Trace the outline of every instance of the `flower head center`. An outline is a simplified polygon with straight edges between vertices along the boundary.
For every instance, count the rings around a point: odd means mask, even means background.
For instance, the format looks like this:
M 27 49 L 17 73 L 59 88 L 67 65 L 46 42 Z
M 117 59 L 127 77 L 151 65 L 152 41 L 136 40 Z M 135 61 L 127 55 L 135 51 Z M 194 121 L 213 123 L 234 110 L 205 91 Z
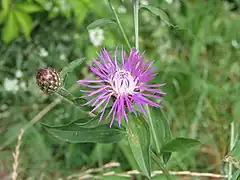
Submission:
M 136 83 L 133 77 L 130 72 L 122 69 L 121 69 L 117 71 L 113 74 L 113 75 L 110 80 L 110 84 L 112 88 L 118 96 L 119 95 L 127 94 L 131 94 L 133 93 L 135 88 L 136 88 Z

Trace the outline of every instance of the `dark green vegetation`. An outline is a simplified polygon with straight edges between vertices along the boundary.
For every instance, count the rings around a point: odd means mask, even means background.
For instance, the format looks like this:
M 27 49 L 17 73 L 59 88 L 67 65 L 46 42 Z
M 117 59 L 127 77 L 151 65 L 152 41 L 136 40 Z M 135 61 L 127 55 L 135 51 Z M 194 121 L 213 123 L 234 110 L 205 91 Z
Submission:
M 11 1 L 1 0 L 12 4 L 5 15 L 7 4 L 1 3 L 0 20 L 1 39 L 0 44 L 0 121 L 1 143 L 0 162 L 1 173 L 6 174 L 12 172 L 12 152 L 16 145 L 17 136 L 21 127 L 27 127 L 22 143 L 19 172 L 23 179 L 30 177 L 34 179 L 55 179 L 81 172 L 89 168 L 95 168 L 111 161 L 117 161 L 122 166 L 112 169 L 118 172 L 122 172 L 138 168 L 132 154 L 127 144 L 127 139 L 115 144 L 96 144 L 92 143 L 74 144 L 61 142 L 49 134 L 40 123 L 33 123 L 37 121 L 53 125 L 66 124 L 80 118 L 77 109 L 53 95 L 47 95 L 40 91 L 36 85 L 35 78 L 35 72 L 39 67 L 50 66 L 60 71 L 71 61 L 80 58 L 86 57 L 85 61 L 67 77 L 66 85 L 76 96 L 80 96 L 79 87 L 76 83 L 77 79 L 91 76 L 86 65 L 90 62 L 92 57 L 96 57 L 101 46 L 95 47 L 90 41 L 87 26 L 96 19 L 113 17 L 107 1 L 91 0 L 69 0 L 70 6 L 65 7 L 63 1 L 56 0 L 51 3 L 47 0 L 33 0 Z M 201 1 L 175 0 L 170 4 L 163 0 L 151 0 L 150 4 L 155 7 L 161 7 L 169 17 L 162 20 L 144 8 L 140 10 L 140 50 L 145 51 L 147 57 L 155 60 L 155 67 L 160 71 L 154 83 L 168 83 L 163 89 L 167 94 L 162 101 L 164 114 L 171 128 L 173 137 L 178 136 L 198 139 L 203 145 L 196 149 L 188 150 L 184 149 L 179 153 L 173 153 L 166 167 L 171 170 L 183 170 L 218 173 L 226 173 L 222 160 L 228 152 L 230 141 L 230 123 L 235 120 L 235 134 L 238 130 L 238 122 L 240 118 L 240 20 L 239 5 L 236 0 L 232 2 L 220 0 Z M 113 1 L 114 6 L 119 12 L 120 19 L 132 44 L 133 40 L 132 8 L 130 0 L 126 0 L 123 2 Z M 122 44 L 128 49 L 116 24 L 108 22 L 104 27 L 104 38 L 102 45 L 109 49 Z M 16 70 L 21 70 L 23 75 L 18 77 L 17 85 L 11 90 L 7 90 L 5 86 L 6 79 L 16 79 Z M 22 82 L 26 83 L 26 88 L 19 86 Z M 120 10 L 124 5 L 126 13 Z M 16 2 L 30 3 L 17 5 Z M 103 174 L 106 170 L 102 170 L 99 174 Z M 155 163 L 151 165 L 157 168 Z

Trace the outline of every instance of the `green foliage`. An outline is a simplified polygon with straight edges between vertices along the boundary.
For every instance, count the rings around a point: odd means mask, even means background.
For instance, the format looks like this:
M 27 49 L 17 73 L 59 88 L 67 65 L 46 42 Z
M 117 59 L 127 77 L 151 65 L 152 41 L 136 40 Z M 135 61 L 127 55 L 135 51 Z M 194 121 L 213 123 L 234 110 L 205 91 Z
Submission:
M 182 138 L 178 137 L 180 138 L 175 138 L 167 142 L 166 143 L 163 147 L 162 146 L 161 152 L 185 152 L 189 150 L 189 148 L 195 147 L 201 144 L 198 140 L 185 138 Z
M 26 13 L 21 11 L 15 10 L 13 13 L 15 14 L 17 21 L 17 22 L 23 31 L 23 32 L 25 36 L 28 40 L 30 39 L 31 27 L 32 29 L 31 25 L 32 27 L 32 20 L 30 16 Z
M 150 160 L 150 134 L 149 127 L 145 119 L 140 115 L 136 116 L 132 115 L 129 118 L 129 122 L 127 126 L 127 136 L 129 144 L 130 147 L 137 162 L 139 167 L 144 175 L 148 177 L 148 179 L 151 175 Z
M 240 177 L 240 170 L 239 170 L 235 172 L 232 177 L 231 180 L 238 180 Z
M 44 125 L 46 130 L 55 137 L 60 140 L 72 143 L 84 143 L 88 142 L 97 143 L 112 143 L 120 141 L 125 135 L 125 132 L 117 127 L 109 128 L 109 125 L 102 125 L 91 128 L 87 128 L 79 126 L 73 123 L 69 125 L 57 127 L 50 127 L 46 125 L 42 124 Z M 97 121 L 97 119 L 94 120 Z
M 111 49 L 117 45 L 124 44 L 124 40 L 114 24 L 99 23 L 99 20 L 114 18 L 108 5 L 98 0 L 68 0 L 69 6 L 62 6 L 61 0 L 22 0 L 18 1 L 2 0 L 0 7 L 0 29 L 1 33 L 0 60 L 0 110 L 1 138 L 0 167 L 3 173 L 12 172 L 12 152 L 15 148 L 18 133 L 21 127 L 28 127 L 24 135 L 20 152 L 19 175 L 21 179 L 65 179 L 71 175 L 82 176 L 86 175 L 85 169 L 93 169 L 93 175 L 103 179 L 108 178 L 102 174 L 112 171 L 119 173 L 140 168 L 139 161 L 145 174 L 149 174 L 147 166 L 154 170 L 170 170 L 179 171 L 192 170 L 200 172 L 206 172 L 225 173 L 225 164 L 234 163 L 238 168 L 238 140 L 232 152 L 228 152 L 229 146 L 229 124 L 234 121 L 236 139 L 239 128 L 239 90 L 240 86 L 239 41 L 239 5 L 226 1 L 200 1 L 174 0 L 172 4 L 162 0 L 148 1 L 150 5 L 143 5 L 139 13 L 140 51 L 145 51 L 146 59 L 155 59 L 154 65 L 158 73 L 152 83 L 168 83 L 163 89 L 167 94 L 161 101 L 163 109 L 149 109 L 151 121 L 147 118 L 141 122 L 135 116 L 129 124 L 134 126 L 139 123 L 144 123 L 145 130 L 140 132 L 136 129 L 135 136 L 140 136 L 145 149 L 137 149 L 137 145 L 133 143 L 135 156 L 129 144 L 127 134 L 121 129 L 113 129 L 112 133 L 116 135 L 105 138 L 119 143 L 110 144 L 87 143 L 73 144 L 60 141 L 46 131 L 43 125 L 34 122 L 41 122 L 52 126 L 46 128 L 60 136 L 62 140 L 71 139 L 76 142 L 82 142 L 88 138 L 93 142 L 104 141 L 99 134 L 77 136 L 73 133 L 90 132 L 98 127 L 107 129 L 109 121 L 103 121 L 98 125 L 98 116 L 94 118 L 90 117 L 88 113 L 93 107 L 81 106 L 87 101 L 78 97 L 82 95 L 80 91 L 81 87 L 75 82 L 79 79 L 92 78 L 87 65 L 96 54 L 102 46 Z M 35 73 L 38 67 L 50 66 L 65 71 L 63 99 L 56 95 L 49 96 L 40 92 L 35 84 Z M 133 30 L 131 1 L 112 1 L 131 43 Z M 101 46 L 95 47 L 90 41 L 87 27 L 93 22 L 94 27 L 104 28 L 104 40 Z M 5 86 L 6 78 L 17 80 L 18 91 L 7 90 Z M 111 161 L 119 162 L 120 166 L 107 169 L 98 168 Z M 149 161 L 136 154 L 148 151 L 148 145 L 150 156 Z M 71 129 L 69 125 L 61 129 L 60 125 L 70 124 L 73 120 L 77 126 L 77 130 Z M 239 171 L 233 168 L 233 179 L 239 179 Z M 226 153 L 230 157 L 224 165 L 222 159 Z M 142 140 L 144 135 L 152 140 L 150 144 Z M 20 77 L 16 77 L 16 70 L 21 70 L 24 74 Z M 152 179 L 166 179 L 166 176 L 156 176 Z M 134 175 L 134 179 L 145 179 L 140 175 Z M 19 87 L 21 83 L 25 83 L 26 88 Z M 202 144 L 197 143 L 193 138 L 198 139 Z M 75 67 L 74 59 L 79 60 Z M 83 62 L 79 58 L 87 57 Z M 176 137 L 188 137 L 183 140 Z M 178 179 L 178 175 L 170 178 Z M 108 179 L 113 179 L 117 176 L 112 176 Z M 122 11 L 123 6 L 127 12 Z M 135 157 L 139 158 L 137 164 Z M 70 103 L 64 99 L 70 99 Z M 70 66 L 74 68 L 65 69 Z M 73 105 L 74 101 L 78 106 Z
M 20 10 L 21 11 L 28 13 L 32 13 L 39 12 L 43 10 L 41 6 L 38 5 L 33 3 L 24 2 L 16 4 L 16 8 Z
M 229 153 L 224 159 L 224 161 L 235 165 L 239 170 L 240 168 L 240 140 L 236 141 L 236 142 L 233 148 Z
M 2 30 L 2 37 L 3 41 L 7 43 L 8 42 L 9 42 L 18 36 L 19 32 L 19 28 L 16 22 L 17 20 L 16 16 L 14 12 L 10 12 L 7 18 L 6 24 L 5 25 L 3 29 Z
M 103 27 L 109 24 L 116 24 L 116 21 L 113 19 L 105 18 L 100 19 L 96 20 L 87 26 L 87 28 L 88 30 L 93 29 L 97 27 Z
M 160 155 L 161 151 L 162 146 L 163 148 L 164 143 L 170 140 L 171 140 L 171 134 L 169 126 L 167 121 L 162 112 L 158 109 L 151 108 L 151 109 L 147 107 L 149 118 L 148 122 L 150 127 L 150 130 L 152 138 L 152 145 L 154 150 Z
M 60 75 L 61 79 L 64 80 L 66 79 L 69 73 L 73 72 L 74 69 L 81 64 L 82 64 L 82 63 L 84 59 L 82 57 L 81 59 L 77 59 L 71 62 L 61 70 Z
M 21 3 L 16 3 L 12 1 L 7 0 L 3 0 L 2 3 L 2 8 L 3 8 L 1 12 L 0 24 L 4 22 L 5 20 L 4 26 L 2 30 L 2 40 L 6 43 L 8 43 L 15 39 L 19 34 L 19 30 L 22 30 L 27 40 L 30 40 L 30 34 L 32 30 L 32 19 L 29 13 L 33 13 L 41 11 L 42 9 L 41 7 L 34 3 L 25 2 Z
M 148 10 L 155 15 L 161 18 L 161 20 L 162 20 L 169 26 L 174 26 L 170 21 L 169 17 L 168 16 L 162 9 L 158 8 L 148 5 L 141 5 L 140 8 L 144 8 Z

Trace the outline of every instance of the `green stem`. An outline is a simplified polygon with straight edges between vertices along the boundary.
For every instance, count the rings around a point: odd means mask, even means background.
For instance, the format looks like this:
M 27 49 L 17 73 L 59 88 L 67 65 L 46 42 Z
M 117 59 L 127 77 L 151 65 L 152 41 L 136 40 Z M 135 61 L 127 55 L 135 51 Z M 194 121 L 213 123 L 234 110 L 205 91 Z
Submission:
M 231 122 L 230 133 L 230 151 L 233 149 L 234 145 L 234 130 L 235 126 L 234 128 L 235 124 L 234 126 L 234 121 Z M 233 168 L 232 163 L 229 163 L 228 170 L 228 180 L 231 180 Z
M 139 11 L 139 0 L 133 0 L 133 13 L 134 29 L 134 33 L 135 47 L 138 51 L 139 49 L 139 30 L 138 26 L 139 28 L 138 22 L 139 24 L 139 17 L 138 19 L 139 15 L 138 13 Z
M 128 39 L 124 29 L 121 23 L 117 13 L 114 7 L 111 3 L 111 0 L 108 0 L 109 5 L 112 11 L 115 16 L 117 23 L 124 38 L 129 49 L 130 51 L 131 47 L 131 46 Z
M 168 172 L 165 168 L 162 162 L 161 161 L 161 160 L 158 156 L 157 157 L 153 151 L 150 151 L 150 154 L 152 158 L 158 167 L 163 171 L 165 176 L 167 180 L 171 180 L 171 177 L 170 177 Z
M 58 97 L 62 98 L 67 102 L 71 104 L 73 104 L 77 107 L 79 107 L 79 105 L 76 100 L 76 97 L 73 96 L 72 93 L 69 92 L 69 91 L 62 87 L 60 87 L 60 88 L 56 94 Z M 86 113 L 92 117 L 95 117 L 96 115 L 92 113 L 88 112 L 85 111 L 80 108 L 77 109 L 81 112 L 81 113 L 86 114 Z
M 154 141 L 155 144 L 157 149 L 157 153 L 160 154 L 161 151 L 160 146 L 157 139 L 157 135 L 155 131 L 154 125 L 152 121 L 153 121 L 151 117 L 151 115 L 150 110 L 148 105 L 145 106 L 146 112 L 148 114 L 149 122 L 148 120 L 151 129 Z

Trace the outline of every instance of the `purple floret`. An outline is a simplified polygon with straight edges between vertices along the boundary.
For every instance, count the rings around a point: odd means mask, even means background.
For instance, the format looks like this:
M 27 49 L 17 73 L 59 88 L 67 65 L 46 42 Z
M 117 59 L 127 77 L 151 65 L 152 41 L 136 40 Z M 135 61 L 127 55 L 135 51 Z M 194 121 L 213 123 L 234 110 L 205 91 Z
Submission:
M 112 107 L 108 113 L 106 119 L 111 117 L 110 128 L 116 118 L 119 126 L 120 126 L 122 119 L 125 119 L 128 123 L 127 112 L 131 112 L 136 113 L 136 105 L 139 109 L 145 115 L 144 103 L 155 107 L 161 107 L 161 105 L 151 100 L 151 98 L 160 99 L 162 95 L 167 94 L 157 88 L 166 85 L 164 84 L 149 84 L 147 83 L 156 76 L 155 69 L 152 68 L 153 61 L 150 60 L 144 63 L 145 56 L 139 54 L 138 50 L 132 47 L 129 57 L 127 57 L 125 52 L 122 49 L 121 56 L 121 62 L 117 60 L 117 49 L 116 49 L 114 58 L 111 57 L 108 52 L 104 49 L 100 52 L 99 59 L 93 59 L 93 65 L 89 65 L 92 72 L 96 75 L 97 79 L 93 80 L 79 80 L 78 83 L 89 88 L 91 90 L 83 91 L 87 94 L 83 98 L 91 98 L 85 105 L 90 105 L 94 107 L 92 112 L 100 108 L 100 113 L 101 113 L 99 121 L 103 120 L 102 119 L 108 104 L 112 102 Z

